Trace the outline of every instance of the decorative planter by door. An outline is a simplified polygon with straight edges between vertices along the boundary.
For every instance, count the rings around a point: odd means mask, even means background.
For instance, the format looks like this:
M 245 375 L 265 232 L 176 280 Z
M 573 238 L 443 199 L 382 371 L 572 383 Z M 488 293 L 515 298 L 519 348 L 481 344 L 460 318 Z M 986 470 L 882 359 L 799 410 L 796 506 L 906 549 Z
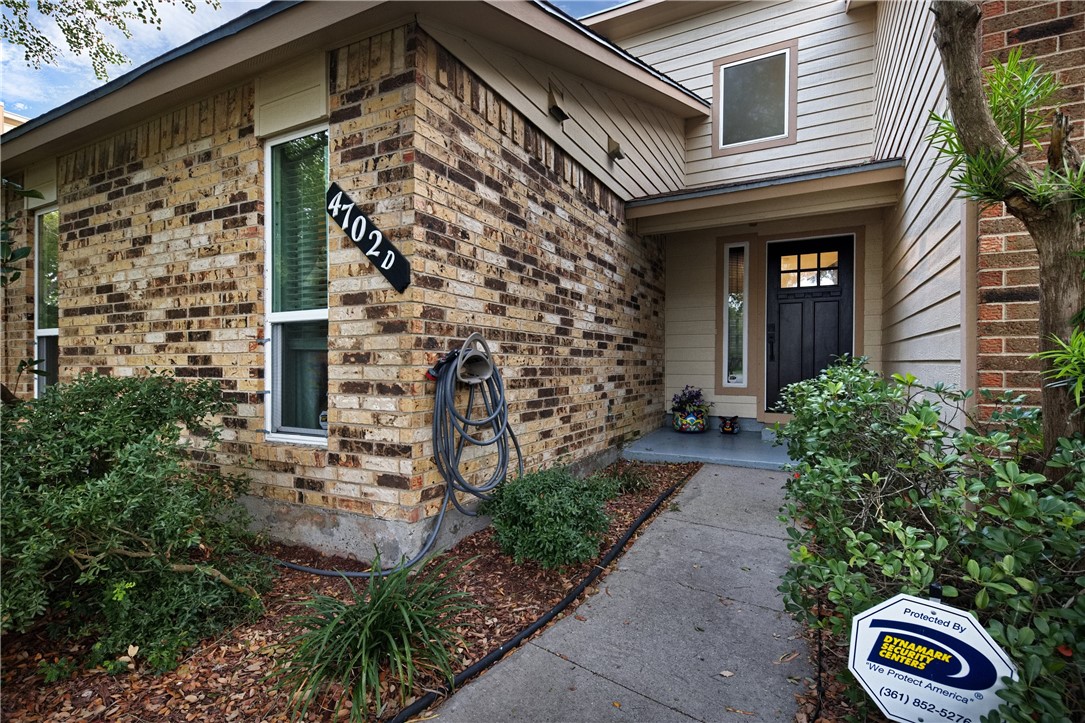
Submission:
M 673 426 L 675 430 L 682 432 L 704 432 L 707 428 L 706 412 L 701 411 L 673 412 L 673 413 Z

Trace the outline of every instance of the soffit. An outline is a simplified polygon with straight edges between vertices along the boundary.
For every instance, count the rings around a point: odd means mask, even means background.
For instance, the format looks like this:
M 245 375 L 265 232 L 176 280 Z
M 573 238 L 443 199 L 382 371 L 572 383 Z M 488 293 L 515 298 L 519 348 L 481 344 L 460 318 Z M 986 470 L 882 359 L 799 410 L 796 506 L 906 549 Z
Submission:
M 647 235 L 696 230 L 737 224 L 813 216 L 844 211 L 853 211 L 892 206 L 899 201 L 905 175 L 904 161 L 899 158 L 859 166 L 808 173 L 790 177 L 766 180 L 637 200 L 627 204 L 626 219 L 635 222 L 638 233 Z

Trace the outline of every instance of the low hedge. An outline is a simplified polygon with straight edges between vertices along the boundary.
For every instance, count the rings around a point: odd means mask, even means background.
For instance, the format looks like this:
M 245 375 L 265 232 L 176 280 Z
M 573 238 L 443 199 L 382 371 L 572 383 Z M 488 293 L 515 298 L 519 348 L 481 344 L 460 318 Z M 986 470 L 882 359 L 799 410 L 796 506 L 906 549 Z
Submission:
M 1045 466 L 1063 471 L 1054 482 L 1036 456 L 1041 448 L 1037 412 L 1006 396 L 993 418 L 980 422 L 963 411 L 969 394 L 941 386 L 926 386 L 906 374 L 884 379 L 866 367 L 863 360 L 846 359 L 815 378 L 786 388 L 784 407 L 795 416 L 780 431 L 795 462 L 786 492 L 785 514 L 793 563 L 780 586 L 788 609 L 810 626 L 828 627 L 844 646 L 854 615 L 900 592 L 926 596 L 932 583 L 939 583 L 947 603 L 971 611 L 1015 661 L 1020 678 L 998 694 L 1005 700 L 991 721 L 1085 721 L 1085 439 L 1061 439 L 1058 452 Z M 848 687 L 860 712 L 875 710 L 847 671 Z

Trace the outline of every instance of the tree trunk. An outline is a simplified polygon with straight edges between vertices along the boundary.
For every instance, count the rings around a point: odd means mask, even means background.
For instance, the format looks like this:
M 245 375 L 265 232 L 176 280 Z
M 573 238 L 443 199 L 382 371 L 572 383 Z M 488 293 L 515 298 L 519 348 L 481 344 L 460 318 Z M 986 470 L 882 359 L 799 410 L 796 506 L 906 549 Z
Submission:
M 1067 212 L 1048 219 L 1022 219 L 1036 243 L 1039 259 L 1040 273 L 1039 294 L 1040 350 L 1055 348 L 1051 338 L 1068 339 L 1074 327 L 1072 320 L 1075 314 L 1085 306 L 1085 280 L 1082 275 L 1085 261 L 1073 253 L 1085 250 L 1085 237 L 1081 224 Z M 1058 438 L 1085 433 L 1085 414 L 1074 414 L 1076 405 L 1067 387 L 1052 387 L 1045 384 L 1042 394 L 1042 411 L 1044 441 L 1043 454 L 1045 461 L 1056 451 Z M 1044 372 L 1051 366 L 1045 363 Z
M 1039 304 L 1040 349 L 1053 348 L 1052 338 L 1068 339 L 1073 329 L 1072 319 L 1085 305 L 1085 259 L 1075 254 L 1085 249 L 1085 231 L 1081 217 L 1074 214 L 1075 201 L 1069 194 L 1046 205 L 1039 205 L 1025 193 L 1012 187 L 1015 183 L 1028 186 L 1031 180 L 1029 165 L 1007 143 L 992 118 L 983 87 L 980 66 L 981 53 L 978 30 L 981 13 L 978 4 L 969 0 L 935 0 L 931 7 L 936 19 L 934 39 L 940 53 L 945 74 L 950 111 L 965 153 L 972 157 L 990 152 L 1012 158 L 1007 169 L 1006 187 L 1011 189 L 1005 197 L 991 200 L 1004 202 L 1008 211 L 1022 221 L 1034 241 L 1039 257 Z M 1045 386 L 1042 392 L 1043 452 L 1045 461 L 1056 450 L 1058 438 L 1085 433 L 1085 415 L 1074 415 L 1074 402 L 1066 388 Z M 1061 113 L 1056 112 L 1048 160 L 1054 170 L 1063 173 L 1076 171 L 1081 165 L 1081 157 L 1066 138 L 1071 125 Z M 1051 367 L 1045 363 L 1044 372 Z

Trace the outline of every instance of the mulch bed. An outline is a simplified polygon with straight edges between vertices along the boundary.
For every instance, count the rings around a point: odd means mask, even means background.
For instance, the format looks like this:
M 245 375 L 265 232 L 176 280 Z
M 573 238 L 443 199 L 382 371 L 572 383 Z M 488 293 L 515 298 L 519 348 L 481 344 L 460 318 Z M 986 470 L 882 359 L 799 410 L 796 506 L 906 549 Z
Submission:
M 6 721 L 288 721 L 286 694 L 273 688 L 264 678 L 291 653 L 286 642 L 297 633 L 284 619 L 299 612 L 299 602 L 317 592 L 330 595 L 345 595 L 348 589 L 342 579 L 321 577 L 281 568 L 271 590 L 263 596 L 267 612 L 255 622 L 241 625 L 193 648 L 177 670 L 159 675 L 142 668 L 137 652 L 129 672 L 114 676 L 101 669 L 79 670 L 70 678 L 47 684 L 37 670 L 40 660 L 54 662 L 64 656 L 79 661 L 86 653 L 85 643 L 49 640 L 39 632 L 3 636 L 1 718 Z M 500 552 L 489 528 L 462 540 L 446 554 L 456 563 L 470 560 L 457 586 L 468 591 L 479 607 L 460 616 L 457 623 L 466 645 L 457 651 L 461 671 L 530 625 L 569 593 L 593 569 L 594 562 L 548 571 L 533 563 L 517 564 Z M 664 490 L 689 478 L 701 465 L 696 463 L 665 465 L 622 463 L 633 466 L 652 481 L 648 488 L 634 495 L 623 495 L 607 504 L 613 519 L 599 557 L 624 534 L 632 523 Z M 277 558 L 321 568 L 359 569 L 356 562 L 322 556 L 308 549 L 273 545 L 266 551 Z M 332 720 L 336 713 L 334 700 L 319 709 L 312 707 L 307 720 Z M 599 577 L 585 594 L 606 593 L 604 577 Z M 408 703 L 436 682 L 430 679 L 409 694 Z M 399 695 L 386 682 L 394 709 Z M 383 717 L 392 717 L 396 711 L 385 709 Z M 572 615 L 574 604 L 563 613 Z

